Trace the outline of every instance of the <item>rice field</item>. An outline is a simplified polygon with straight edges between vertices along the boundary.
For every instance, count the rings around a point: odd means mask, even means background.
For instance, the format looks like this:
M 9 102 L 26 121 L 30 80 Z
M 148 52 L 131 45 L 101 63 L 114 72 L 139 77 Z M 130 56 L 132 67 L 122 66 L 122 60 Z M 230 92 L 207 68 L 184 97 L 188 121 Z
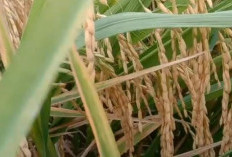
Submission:
M 192 156 L 209 157 L 224 157 L 232 155 L 232 113 L 231 102 L 232 58 L 232 2 L 228 0 L 67 0 L 0 0 L 0 156 L 15 157 L 110 157 L 149 157 L 153 156 L 170 157 L 188 157 Z

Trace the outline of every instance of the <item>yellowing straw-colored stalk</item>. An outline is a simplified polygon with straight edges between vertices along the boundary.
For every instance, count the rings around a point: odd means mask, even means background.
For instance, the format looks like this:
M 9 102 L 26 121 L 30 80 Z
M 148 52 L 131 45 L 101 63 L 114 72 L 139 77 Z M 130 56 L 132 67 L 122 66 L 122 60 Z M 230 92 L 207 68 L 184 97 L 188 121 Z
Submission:
M 86 68 L 77 51 L 75 47 L 73 47 L 69 57 L 71 64 L 71 66 L 77 86 L 83 102 L 84 104 L 86 115 L 88 119 L 95 137 L 98 148 L 98 150 L 101 156 L 105 156 L 105 157 L 109 156 L 114 157 L 119 157 L 120 155 L 111 129 L 104 110 L 96 90 L 93 82 L 90 78 Z

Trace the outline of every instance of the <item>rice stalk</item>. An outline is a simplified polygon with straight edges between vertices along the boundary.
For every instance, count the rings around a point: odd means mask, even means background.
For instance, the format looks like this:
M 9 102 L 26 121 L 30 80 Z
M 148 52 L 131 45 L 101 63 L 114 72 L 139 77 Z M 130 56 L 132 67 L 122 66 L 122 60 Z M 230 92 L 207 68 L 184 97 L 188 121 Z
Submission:
M 126 62 L 131 61 L 135 70 L 135 71 L 139 71 L 143 69 L 142 64 L 140 63 L 138 54 L 133 47 L 126 39 L 123 35 L 119 35 L 118 38 L 121 51 L 121 54 L 122 58 L 127 60 L 128 61 Z M 141 109 L 141 101 L 142 99 L 145 103 L 145 104 L 149 111 L 150 111 L 149 107 L 144 94 L 143 95 L 142 82 L 142 78 L 138 78 L 133 80 L 132 85 L 134 86 L 135 90 L 135 100 L 138 111 L 138 117 L 141 121 L 143 117 Z M 127 88 L 128 89 L 126 89 L 128 93 L 127 94 L 130 99 L 130 101 L 132 101 L 132 97 L 130 92 L 131 90 L 131 86 L 129 81 L 126 82 Z M 128 74 L 127 64 L 124 60 L 123 64 L 125 73 Z M 142 125 L 140 121 L 138 124 L 138 127 L 141 132 L 142 130 Z
M 209 121 L 207 117 L 207 110 L 205 106 L 205 97 L 204 95 L 208 88 L 210 83 L 210 63 L 212 62 L 208 43 L 208 37 L 209 29 L 205 28 L 200 28 L 198 32 L 196 28 L 193 29 L 194 37 L 194 42 L 192 50 L 190 51 L 191 55 L 197 53 L 195 52 L 206 51 L 205 55 L 198 58 L 198 60 L 193 60 L 191 61 L 191 65 L 193 69 L 194 74 L 190 76 L 191 81 L 185 82 L 188 84 L 188 87 L 192 96 L 192 103 L 193 107 L 192 118 L 192 123 L 196 130 L 196 134 L 194 142 L 194 147 L 203 147 L 203 146 L 211 144 L 213 141 L 212 136 L 209 129 Z M 206 5 L 204 1 L 191 1 L 193 6 L 194 5 L 198 7 L 192 8 L 190 5 L 189 10 L 189 11 L 193 13 L 200 13 L 207 12 Z M 213 150 L 212 149 L 207 152 L 203 152 L 202 156 L 213 156 L 215 155 Z M 199 43 L 196 38 L 198 34 L 199 31 L 203 39 Z M 191 85 L 190 86 L 190 82 L 192 82 L 191 84 L 194 84 L 194 86 Z M 187 78 L 183 80 L 188 80 L 188 78 Z M 182 46 L 185 44 L 181 44 Z M 186 49 L 186 47 L 182 49 Z
M 92 4 L 87 13 L 87 17 L 85 25 L 85 38 L 86 48 L 86 52 L 88 63 L 87 69 L 88 69 L 90 76 L 91 80 L 94 81 L 95 79 L 95 59 L 94 54 L 96 46 L 95 37 L 95 33 L 94 18 L 95 14 L 94 13 L 94 8 L 93 4 Z
M 179 33 L 182 32 L 181 29 L 175 29 L 171 30 L 171 37 L 172 39 L 171 44 L 173 52 L 172 56 L 172 60 L 176 60 L 177 56 L 177 42 L 178 42 L 180 46 L 179 47 L 181 48 L 179 48 L 183 57 L 187 56 L 184 48 L 183 47 L 187 46 L 186 45 L 184 41 Z M 177 92 L 183 108 L 184 115 L 185 117 L 189 116 L 187 114 L 185 102 L 184 102 L 182 93 L 181 88 L 179 84 L 178 79 L 179 76 L 178 71 L 176 66 L 172 66 L 172 76 L 174 83 L 174 85 L 177 90 Z M 173 7 L 173 11 L 176 15 L 178 13 L 175 1 L 173 0 L 172 3 Z M 188 71 L 186 71 L 186 75 L 188 75 Z M 179 113 L 180 117 L 182 117 L 181 113 Z M 186 65 L 185 62 L 184 65 Z M 178 108 L 177 111 L 179 111 Z
M 222 54 L 223 62 L 223 80 L 225 84 L 223 91 L 222 106 L 222 114 L 220 123 L 224 125 L 223 132 L 223 138 L 221 147 L 220 152 L 220 154 L 223 154 L 232 149 L 232 143 L 230 139 L 232 134 L 231 130 L 232 122 L 231 115 L 232 111 L 230 107 L 230 110 L 228 106 L 229 104 L 229 99 L 231 91 L 230 71 L 231 56 L 229 52 L 229 49 L 226 44 L 223 36 L 222 33 L 219 33 L 220 45 L 221 50 Z M 227 30 L 226 30 L 226 32 L 231 32 Z
M 173 156 L 174 152 L 174 147 L 173 140 L 174 138 L 173 131 L 175 128 L 175 122 L 173 116 L 173 109 L 174 105 L 172 100 L 173 96 L 170 92 L 171 90 L 172 92 L 172 86 L 170 81 L 170 77 L 171 75 L 169 69 L 163 69 L 158 73 L 160 80 L 159 78 L 160 86 L 160 99 L 162 106 L 162 110 L 163 112 L 161 114 L 163 118 L 163 122 L 161 128 L 161 145 L 162 149 L 161 152 L 161 156 L 165 156 L 170 157 L 168 156 Z M 157 40 L 159 47 L 159 59 L 162 65 L 168 62 L 168 60 L 165 54 L 166 50 L 165 49 L 161 38 L 160 31 L 155 31 L 155 36 Z
M 124 135 L 127 140 L 126 141 L 126 145 L 128 149 L 129 147 L 129 153 L 131 157 L 134 150 L 133 142 L 134 140 L 133 133 L 133 129 L 132 110 L 132 106 L 130 96 L 130 92 L 125 93 L 122 87 L 120 84 L 104 90 L 99 93 L 101 100 L 102 101 L 104 105 L 106 105 L 109 110 L 109 112 L 113 112 L 117 117 L 120 117 L 120 121 Z M 115 60 L 112 54 L 112 48 L 109 39 L 105 39 L 102 46 L 106 46 L 106 50 L 105 52 L 104 48 L 101 48 L 102 44 L 98 43 L 97 54 L 102 54 L 101 58 L 97 57 L 97 64 L 99 65 L 100 71 L 97 71 L 96 76 L 98 81 L 102 81 L 106 80 L 110 77 L 115 77 L 117 76 L 114 71 L 115 70 L 105 70 L 108 66 L 109 68 L 109 63 L 111 63 Z
M 133 152 L 134 152 L 134 148 L 133 144 L 134 140 L 133 134 L 133 130 L 132 111 L 132 107 L 130 102 L 128 98 L 120 86 L 118 86 L 110 88 L 109 93 L 110 96 L 109 97 L 112 102 L 114 105 L 114 114 L 116 114 L 118 118 L 119 116 L 124 135 L 127 140 L 126 139 L 126 144 L 129 149 L 129 153 L 131 157 Z

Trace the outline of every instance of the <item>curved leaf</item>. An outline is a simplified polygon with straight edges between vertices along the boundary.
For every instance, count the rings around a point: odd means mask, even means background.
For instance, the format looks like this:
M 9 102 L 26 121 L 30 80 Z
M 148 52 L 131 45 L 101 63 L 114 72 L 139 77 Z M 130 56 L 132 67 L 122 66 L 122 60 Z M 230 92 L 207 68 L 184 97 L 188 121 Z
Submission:
M 126 13 L 122 13 L 106 17 L 96 21 L 95 25 L 96 29 L 96 39 L 98 40 L 106 38 L 117 34 L 134 31 L 139 30 L 149 29 L 156 28 L 168 28 L 191 27 L 211 27 L 215 28 L 228 27 L 232 27 L 232 21 L 227 19 L 232 19 L 232 11 L 224 11 L 222 12 L 211 13 L 203 14 L 192 14 L 172 15 L 168 14 L 148 13 L 138 13 L 134 12 Z M 80 49 L 80 47 L 84 46 L 84 34 L 82 33 L 77 41 L 77 45 Z
M 81 0 L 46 0 L 41 7 L 39 12 L 39 16 L 36 16 L 33 12 L 29 18 L 29 22 L 17 54 L 13 59 L 13 60 L 6 72 L 4 73 L 2 81 L 0 83 L 0 134 L 0 156 L 4 156 L 13 157 L 18 144 L 29 130 L 30 127 L 34 119 L 38 113 L 45 98 L 49 90 L 50 85 L 54 78 L 59 65 L 76 36 L 78 28 L 80 28 L 85 14 L 85 8 L 87 8 L 90 1 L 88 0 L 83 1 Z M 39 9 L 36 5 L 41 0 L 36 0 L 33 9 Z
M 94 83 L 90 78 L 87 72 L 88 71 L 83 62 L 78 54 L 75 50 L 75 46 L 70 54 L 71 68 L 73 72 L 75 80 L 76 83 L 85 108 L 86 115 L 88 119 L 96 141 L 100 155 L 101 156 L 106 157 L 110 156 L 111 157 L 118 157 L 120 156 L 114 137 L 113 133 L 111 129 L 105 112 L 94 85 Z

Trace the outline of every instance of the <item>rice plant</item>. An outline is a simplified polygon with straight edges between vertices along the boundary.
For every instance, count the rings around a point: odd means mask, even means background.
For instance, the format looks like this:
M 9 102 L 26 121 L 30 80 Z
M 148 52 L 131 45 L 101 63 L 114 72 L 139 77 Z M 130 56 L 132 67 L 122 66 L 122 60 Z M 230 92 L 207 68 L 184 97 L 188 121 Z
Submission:
M 232 32 L 232 5 L 231 0 L 84 0 L 0 0 L 0 138 L 0 156 L 35 157 L 93 157 L 97 156 L 108 157 L 128 156 L 143 157 L 157 156 L 168 157 L 179 157 L 200 156 L 204 157 L 227 156 L 232 155 L 232 110 L 231 106 Z

